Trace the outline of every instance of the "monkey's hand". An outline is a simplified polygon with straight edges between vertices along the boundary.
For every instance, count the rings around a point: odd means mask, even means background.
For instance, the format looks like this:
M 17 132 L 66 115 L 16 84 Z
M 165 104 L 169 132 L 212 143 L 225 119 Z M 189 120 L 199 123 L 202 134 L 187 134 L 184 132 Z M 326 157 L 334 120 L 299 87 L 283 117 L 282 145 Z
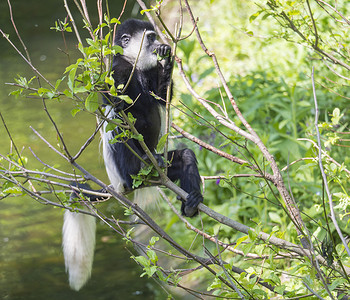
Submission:
M 166 62 L 170 62 L 171 48 L 171 47 L 165 44 L 160 44 L 155 50 L 156 55 L 157 53 L 158 60 L 163 60 L 163 58 Z

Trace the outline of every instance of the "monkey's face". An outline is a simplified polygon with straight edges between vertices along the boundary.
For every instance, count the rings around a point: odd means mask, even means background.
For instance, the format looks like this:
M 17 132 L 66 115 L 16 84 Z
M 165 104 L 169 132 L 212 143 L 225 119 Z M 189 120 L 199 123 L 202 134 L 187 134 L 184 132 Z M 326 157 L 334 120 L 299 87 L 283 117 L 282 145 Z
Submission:
M 137 68 L 141 70 L 146 70 L 156 66 L 157 64 L 157 55 L 156 50 L 161 44 L 156 39 L 156 35 L 155 31 L 151 30 L 146 30 L 142 31 L 138 31 L 132 34 L 124 33 L 120 38 L 119 44 L 123 49 L 123 55 L 130 63 L 134 64 L 137 59 Z

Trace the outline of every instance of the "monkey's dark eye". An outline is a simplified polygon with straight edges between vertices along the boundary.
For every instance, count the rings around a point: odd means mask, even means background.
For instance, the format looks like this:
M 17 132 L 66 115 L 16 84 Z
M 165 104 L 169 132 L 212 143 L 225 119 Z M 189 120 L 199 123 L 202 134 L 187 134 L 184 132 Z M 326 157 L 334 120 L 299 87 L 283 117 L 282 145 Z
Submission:
M 121 38 L 121 40 L 124 46 L 127 45 L 130 40 L 130 35 L 126 34 L 123 34 Z
M 154 33 L 149 33 L 147 36 L 148 41 L 153 43 L 156 39 L 156 34 Z

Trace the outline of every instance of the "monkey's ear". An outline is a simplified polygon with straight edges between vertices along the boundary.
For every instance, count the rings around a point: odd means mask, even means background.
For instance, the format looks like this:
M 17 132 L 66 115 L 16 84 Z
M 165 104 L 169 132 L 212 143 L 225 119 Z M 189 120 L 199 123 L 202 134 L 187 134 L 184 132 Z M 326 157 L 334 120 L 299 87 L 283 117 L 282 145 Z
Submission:
M 122 48 L 128 47 L 126 46 L 128 45 L 131 38 L 131 35 L 127 34 L 123 34 L 120 39 L 121 40 Z

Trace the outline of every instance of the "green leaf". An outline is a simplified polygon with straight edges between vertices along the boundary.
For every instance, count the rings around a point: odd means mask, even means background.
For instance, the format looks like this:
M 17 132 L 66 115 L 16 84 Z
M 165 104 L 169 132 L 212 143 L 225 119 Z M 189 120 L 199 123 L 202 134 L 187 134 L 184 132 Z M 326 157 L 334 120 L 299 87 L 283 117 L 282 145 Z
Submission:
M 74 88 L 74 92 L 75 94 L 79 93 L 83 93 L 88 91 L 87 90 L 85 86 L 79 86 Z
M 128 104 L 130 105 L 134 102 L 133 101 L 128 95 L 119 95 L 118 97 L 123 100 Z
M 134 189 L 137 188 L 142 185 L 143 181 L 141 180 L 139 180 L 135 178 L 133 178 L 133 186 L 132 186 Z
M 133 211 L 131 207 L 129 208 L 125 208 L 124 213 L 125 216 L 129 216 L 133 215 Z
M 133 125 L 136 121 L 136 118 L 134 118 L 131 112 L 128 112 L 127 117 L 131 123 L 132 121 Z
M 151 266 L 151 267 L 146 269 L 148 277 L 152 277 L 155 272 L 157 271 L 158 267 L 156 266 Z
M 105 78 L 105 82 L 110 85 L 113 86 L 114 86 L 114 82 L 115 82 L 113 77 L 110 75 L 111 76 L 106 76 Z
M 167 134 L 163 135 L 160 139 L 156 148 L 156 149 L 158 153 L 161 153 L 164 148 L 166 142 L 169 134 L 168 132 Z
M 22 189 L 20 187 L 16 186 L 11 186 L 13 187 L 9 187 L 3 190 L 3 193 L 8 194 L 22 194 Z
M 147 256 L 150 258 L 151 262 L 156 263 L 158 260 L 158 258 L 155 251 L 151 250 L 148 250 L 147 252 Z
M 261 11 L 257 12 L 249 17 L 249 22 L 251 23 L 253 21 L 260 15 Z
M 113 84 L 110 88 L 110 94 L 113 96 L 118 96 L 117 90 Z
M 47 93 L 51 91 L 50 90 L 45 88 L 39 88 L 38 91 L 39 96 L 43 96 Z
M 283 284 L 284 285 L 277 286 L 274 288 L 275 292 L 282 295 L 286 288 L 287 287 Z
M 111 47 L 112 53 L 114 55 L 119 54 L 123 54 L 123 48 L 117 45 Z
M 67 89 L 63 91 L 64 95 L 68 97 L 68 98 L 72 98 L 73 97 L 73 93 Z
M 248 239 L 248 236 L 244 236 L 240 238 L 236 241 L 236 244 L 234 248 L 238 247 L 240 244 Z
M 154 236 L 150 239 L 149 244 L 150 246 L 154 246 L 157 241 L 159 241 L 159 237 L 156 237 Z
M 108 123 L 105 128 L 105 132 L 112 131 L 113 131 L 116 126 L 116 124 L 110 123 Z
M 253 241 L 257 238 L 257 234 L 254 230 L 250 229 L 249 231 L 248 229 L 248 234 L 249 238 Z
M 61 78 L 63 79 L 58 79 L 56 82 L 55 86 L 55 90 L 56 92 L 58 88 L 61 83 L 64 79 L 66 77 Z
M 269 212 L 269 217 L 271 221 L 276 223 L 278 224 L 282 224 L 282 221 L 279 215 L 280 214 L 278 214 L 274 212 Z
M 71 111 L 71 115 L 74 117 L 77 113 L 81 111 L 81 109 L 77 108 L 76 109 L 72 109 Z
M 21 96 L 21 94 L 23 91 L 23 89 L 20 89 L 13 91 L 8 94 L 11 95 L 12 95 L 16 97 L 17 98 L 20 94 Z
M 153 168 L 154 167 L 150 164 L 142 168 L 141 169 L 138 174 L 138 175 L 145 176 L 149 175 L 151 172 Z
M 99 107 L 98 94 L 97 92 L 91 92 L 86 99 L 85 104 L 86 109 L 90 112 L 95 112 L 98 108 Z
M 145 12 L 149 12 L 153 10 L 151 9 L 144 9 L 146 10 L 141 10 L 140 13 L 142 16 Z
M 70 90 L 73 92 L 74 88 L 74 83 L 77 67 L 78 66 L 76 66 L 72 68 L 69 73 L 68 80 L 67 84 Z
M 333 111 L 331 121 L 332 119 L 332 124 L 334 125 L 338 125 L 340 120 L 343 115 L 344 114 L 340 114 L 340 110 L 339 108 L 335 108 Z
M 146 257 L 142 256 L 138 256 L 133 258 L 135 259 L 135 260 L 144 267 L 148 267 L 150 266 L 150 262 Z
M 142 135 L 143 134 L 133 134 L 132 137 L 137 140 L 140 141 L 144 141 L 144 139 Z
M 111 24 L 118 23 L 116 24 L 121 24 L 121 22 L 116 18 L 112 18 L 110 21 Z

